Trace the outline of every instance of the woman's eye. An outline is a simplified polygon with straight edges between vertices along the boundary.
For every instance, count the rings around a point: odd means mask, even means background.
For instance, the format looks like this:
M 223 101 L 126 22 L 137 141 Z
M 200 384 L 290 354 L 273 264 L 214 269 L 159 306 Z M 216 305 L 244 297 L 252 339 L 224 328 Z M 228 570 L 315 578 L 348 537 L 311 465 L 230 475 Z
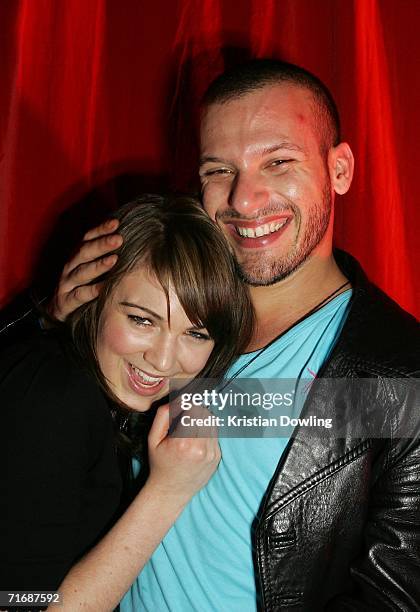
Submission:
M 191 330 L 187 332 L 189 336 L 200 341 L 207 341 L 211 340 L 211 338 L 207 333 L 193 330 Z
M 149 319 L 135 315 L 127 315 L 130 321 L 132 321 L 135 325 L 143 327 L 148 327 L 152 325 L 152 323 Z

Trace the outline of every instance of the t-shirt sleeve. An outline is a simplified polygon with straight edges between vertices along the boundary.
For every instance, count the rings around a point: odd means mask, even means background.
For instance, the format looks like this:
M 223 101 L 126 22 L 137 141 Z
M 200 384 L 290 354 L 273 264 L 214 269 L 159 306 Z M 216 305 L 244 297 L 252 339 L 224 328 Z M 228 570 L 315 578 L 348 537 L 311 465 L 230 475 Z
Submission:
M 0 538 L 2 549 L 0 560 L 0 590 L 20 589 L 54 590 L 83 551 L 82 527 L 90 474 L 94 465 L 100 458 L 103 439 L 110 434 L 105 401 L 97 386 L 62 353 L 31 351 L 2 366 L 2 378 L 0 382 L 0 425 L 1 451 L 0 476 L 2 501 L 0 507 Z

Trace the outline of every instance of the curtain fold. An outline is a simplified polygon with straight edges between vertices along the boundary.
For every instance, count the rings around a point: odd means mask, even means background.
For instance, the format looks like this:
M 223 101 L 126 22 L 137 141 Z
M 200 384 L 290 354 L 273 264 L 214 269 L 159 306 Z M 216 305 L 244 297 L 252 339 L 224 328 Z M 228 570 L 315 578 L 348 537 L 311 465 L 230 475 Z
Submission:
M 248 57 L 272 56 L 301 64 L 318 75 L 331 89 L 341 111 L 344 139 L 349 142 L 356 156 L 356 178 L 349 194 L 336 200 L 336 243 L 356 256 L 374 281 L 409 311 L 420 316 L 420 275 L 416 274 L 420 258 L 418 234 L 420 211 L 416 189 L 418 146 L 420 134 L 420 48 L 417 31 L 420 20 L 420 3 L 414 0 L 397 3 L 393 0 L 243 0 L 239 3 L 216 0 L 123 0 L 56 1 L 52 0 L 4 0 L 0 5 L 0 66 L 2 87 L 0 93 L 0 306 L 5 304 L 37 278 L 56 274 L 75 241 L 89 225 L 114 206 L 142 191 L 196 189 L 198 102 L 210 80 L 225 67 Z M 61 230 L 60 239 L 50 240 L 55 231 Z

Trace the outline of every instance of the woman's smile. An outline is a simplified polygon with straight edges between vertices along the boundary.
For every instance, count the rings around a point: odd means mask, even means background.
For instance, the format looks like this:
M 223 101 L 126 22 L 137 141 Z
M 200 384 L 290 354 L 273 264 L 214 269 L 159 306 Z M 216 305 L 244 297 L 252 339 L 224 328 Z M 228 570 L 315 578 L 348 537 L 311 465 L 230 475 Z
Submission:
M 165 386 L 168 380 L 168 377 L 159 377 L 153 376 L 138 368 L 131 363 L 128 363 L 127 371 L 128 379 L 128 383 L 131 389 L 137 393 L 144 396 L 153 396 Z
M 215 344 L 206 330 L 191 323 L 186 314 L 175 292 L 169 289 L 168 297 L 155 275 L 145 266 L 140 266 L 124 277 L 116 287 L 108 303 L 103 310 L 97 341 L 97 355 L 101 370 L 116 397 L 129 408 L 140 411 L 147 411 L 153 402 L 168 394 L 170 378 L 187 379 L 193 378 L 204 368 Z

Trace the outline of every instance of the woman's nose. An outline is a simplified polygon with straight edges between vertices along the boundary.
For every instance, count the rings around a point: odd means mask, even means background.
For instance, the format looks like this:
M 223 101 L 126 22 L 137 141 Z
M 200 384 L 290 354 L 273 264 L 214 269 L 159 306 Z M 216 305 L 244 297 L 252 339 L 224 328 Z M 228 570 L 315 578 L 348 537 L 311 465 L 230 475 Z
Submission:
M 164 374 L 173 371 L 176 360 L 176 352 L 175 339 L 168 333 L 162 333 L 155 337 L 152 343 L 144 353 L 144 357 L 147 363 L 151 365 L 155 374 Z

